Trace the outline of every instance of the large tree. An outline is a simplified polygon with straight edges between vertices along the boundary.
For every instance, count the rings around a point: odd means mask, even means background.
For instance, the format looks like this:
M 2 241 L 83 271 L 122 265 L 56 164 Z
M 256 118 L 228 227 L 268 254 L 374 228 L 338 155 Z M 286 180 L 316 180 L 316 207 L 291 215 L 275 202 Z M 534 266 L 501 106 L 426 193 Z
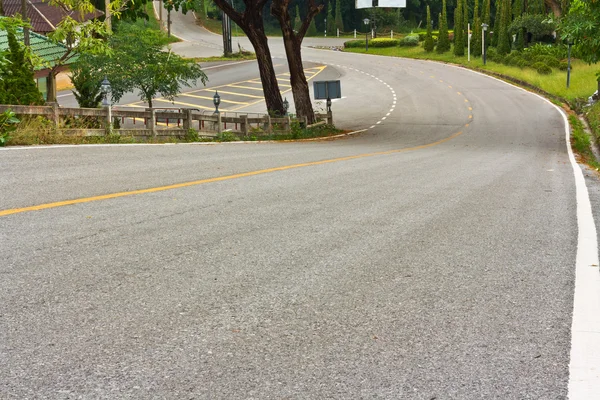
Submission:
M 268 0 L 243 0 L 245 7 L 243 11 L 236 11 L 230 3 L 226 0 L 213 0 L 213 2 L 239 26 L 244 32 L 253 46 L 255 51 L 265 99 L 268 111 L 275 114 L 283 115 L 285 111 L 283 104 L 283 100 L 279 88 L 264 27 L 263 11 Z M 176 10 L 179 6 L 175 3 Z
M 561 21 L 560 28 L 561 36 L 563 40 L 574 41 L 579 53 L 583 60 L 591 64 L 596 63 L 600 61 L 600 0 L 575 0 L 571 6 L 568 15 Z M 599 90 L 600 88 L 600 70 L 597 75 Z
M 291 16 L 289 12 L 290 0 L 273 0 L 271 7 L 271 12 L 276 18 L 280 24 L 283 36 L 285 50 L 290 72 L 290 77 L 296 112 L 301 117 L 306 117 L 309 124 L 314 122 L 314 113 L 310 99 L 308 85 L 304 72 L 301 51 L 301 45 L 305 35 L 314 17 L 322 10 L 323 6 L 316 4 L 315 0 L 307 0 L 308 10 L 300 28 L 297 32 L 294 31 Z

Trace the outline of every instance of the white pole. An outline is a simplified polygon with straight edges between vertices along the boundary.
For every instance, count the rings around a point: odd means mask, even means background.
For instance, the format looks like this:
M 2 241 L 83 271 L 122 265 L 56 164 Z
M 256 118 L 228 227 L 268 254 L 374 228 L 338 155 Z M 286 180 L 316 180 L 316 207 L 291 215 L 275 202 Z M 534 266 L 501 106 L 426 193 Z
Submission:
M 394 37 L 393 30 L 391 30 L 391 39 L 395 38 Z
M 338 27 L 337 30 L 337 36 L 339 39 L 340 32 Z
M 374 38 L 374 28 L 373 30 L 372 28 L 371 33 L 372 38 Z
M 467 29 L 468 37 L 468 62 L 470 62 L 470 45 L 471 39 L 470 28 L 470 24 L 468 24 L 468 31 Z
M 357 36 L 357 32 L 355 28 L 354 30 L 354 38 L 355 40 Z

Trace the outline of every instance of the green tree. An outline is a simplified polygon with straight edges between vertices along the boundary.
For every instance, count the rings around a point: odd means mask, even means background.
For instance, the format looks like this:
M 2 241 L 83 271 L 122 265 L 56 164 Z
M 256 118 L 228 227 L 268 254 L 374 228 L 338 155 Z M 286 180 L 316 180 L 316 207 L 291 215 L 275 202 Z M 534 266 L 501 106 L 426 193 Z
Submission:
M 498 39 L 497 50 L 498 54 L 503 55 L 510 53 L 511 49 L 511 44 L 510 37 L 508 31 L 508 27 L 510 24 L 510 16 L 512 12 L 510 4 L 510 0 L 501 0 L 502 4 L 500 11 L 500 19 L 498 35 Z
M 460 0 L 458 1 L 462 1 L 462 8 L 463 20 L 462 24 L 463 32 L 463 40 L 465 49 L 468 45 L 468 40 L 469 30 L 468 32 L 469 24 L 469 11 L 467 3 L 467 0 Z
M 516 36 L 516 40 L 515 45 L 516 50 L 522 51 L 525 46 L 525 39 L 526 31 L 523 29 L 519 29 L 515 32 Z M 524 4 L 523 0 L 514 0 L 513 7 L 513 21 L 522 16 L 524 12 Z M 511 32 L 509 25 L 509 33 Z
M 568 15 L 561 21 L 560 25 L 561 39 L 568 41 L 573 41 L 578 52 L 583 60 L 591 64 L 596 63 L 600 61 L 600 1 L 596 0 L 574 0 L 571 5 Z M 600 70 L 597 75 L 599 90 L 600 88 Z
M 0 104 L 27 105 L 40 105 L 44 104 L 44 100 L 34 80 L 34 74 L 30 58 L 27 55 L 27 50 L 16 38 L 17 30 L 13 27 L 7 30 L 8 50 L 4 55 L 5 60 L 0 67 Z
M 88 54 L 84 54 L 70 67 L 71 75 L 71 81 L 75 89 L 73 93 L 80 107 L 85 108 L 97 108 L 102 100 L 101 83 L 104 76 L 102 72 L 106 67 L 100 63 L 99 58 Z
M 490 45 L 493 47 L 497 47 L 498 43 L 500 27 L 502 17 L 502 10 L 503 0 L 496 0 L 495 4 L 496 6 L 496 12 L 494 20 L 493 30 L 493 34 L 491 36 L 491 41 Z
M 111 83 L 113 101 L 118 101 L 124 93 L 132 91 L 139 91 L 140 99 L 146 101 L 149 107 L 153 107 L 153 100 L 158 94 L 172 101 L 181 91 L 182 87 L 190 87 L 199 80 L 203 83 L 207 82 L 207 77 L 198 65 L 194 61 L 184 59 L 170 51 L 162 51 L 168 40 L 163 33 L 133 25 L 123 25 L 110 41 L 113 53 L 110 58 L 102 60 L 103 70 Z
M 318 35 L 318 31 L 316 25 L 315 19 L 313 19 L 310 24 L 306 34 L 306 36 L 310 36 L 313 37 Z
M 448 32 L 447 17 L 446 4 L 446 0 L 442 0 L 442 11 L 439 17 L 439 27 L 438 42 L 436 50 L 439 53 L 443 53 L 451 49 L 450 42 Z
M 341 32 L 345 31 L 344 30 L 344 27 L 342 15 L 341 4 L 340 0 L 336 0 L 335 17 L 335 25 L 337 29 Z
M 298 5 L 296 5 L 295 12 L 294 25 L 294 29 L 297 33 L 299 31 L 302 25 L 302 20 L 300 14 L 300 10 Z
M 473 24 L 473 28 L 471 46 L 471 54 L 474 56 L 481 56 L 482 52 L 482 44 L 481 40 L 482 26 L 481 28 L 482 21 L 479 15 L 479 0 L 474 0 Z
M 426 37 L 424 43 L 424 48 L 426 52 L 432 52 L 434 49 L 434 42 L 432 32 L 432 28 L 430 10 L 429 5 L 427 5 L 427 20 L 426 18 L 427 26 L 427 32 Z
M 464 41 L 463 34 L 464 36 L 463 21 L 463 2 L 460 0 L 458 0 L 454 15 L 454 54 L 457 56 L 464 56 L 465 53 L 464 48 Z
M 327 36 L 335 36 L 336 34 L 336 27 L 335 20 L 333 16 L 332 6 L 331 5 L 332 1 L 329 1 L 327 13 L 327 21 L 326 30 Z
M 491 27 L 491 0 L 484 0 L 484 4 L 482 18 L 482 22 L 489 26 L 488 27 L 483 36 L 484 37 L 485 47 L 488 48 L 490 44 L 490 32 L 489 34 Z

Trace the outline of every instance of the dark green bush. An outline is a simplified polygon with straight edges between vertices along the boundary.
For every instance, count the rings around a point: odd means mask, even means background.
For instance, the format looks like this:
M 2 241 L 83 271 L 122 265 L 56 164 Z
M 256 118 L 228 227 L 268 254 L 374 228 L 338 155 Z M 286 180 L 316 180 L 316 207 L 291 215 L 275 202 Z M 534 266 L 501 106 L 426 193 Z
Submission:
M 522 69 L 529 66 L 530 64 L 530 62 L 522 58 L 521 57 L 518 61 L 517 66 Z
M 496 61 L 498 54 L 495 48 L 491 47 L 486 50 L 486 58 L 491 61 Z
M 531 67 L 536 70 L 539 74 L 544 75 L 548 75 L 552 73 L 552 68 L 542 62 L 535 62 Z
M 567 71 L 568 67 L 568 62 L 566 61 L 561 61 L 558 66 L 559 70 L 563 71 Z M 571 63 L 571 71 L 573 70 L 573 66 Z
M 554 57 L 549 55 L 543 55 L 535 57 L 535 61 L 537 63 L 543 63 L 552 68 L 558 68 L 560 63 L 560 61 Z

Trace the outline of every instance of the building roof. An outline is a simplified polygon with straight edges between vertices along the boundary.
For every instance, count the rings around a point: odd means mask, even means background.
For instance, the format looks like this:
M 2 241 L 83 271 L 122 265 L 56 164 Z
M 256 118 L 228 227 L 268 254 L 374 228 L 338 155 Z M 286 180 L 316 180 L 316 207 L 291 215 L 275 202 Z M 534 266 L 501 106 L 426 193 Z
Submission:
M 38 34 L 34 32 L 30 32 L 30 45 L 32 53 L 39 57 L 43 60 L 45 65 L 36 66 L 35 70 L 44 70 L 55 66 L 57 61 L 66 54 L 68 50 L 66 46 L 54 43 L 45 36 Z M 6 31 L 0 29 L 0 52 L 8 49 L 8 36 Z M 20 28 L 17 33 L 17 40 L 22 43 L 23 41 L 23 34 Z M 79 56 L 75 55 L 70 57 L 66 64 L 70 64 L 76 60 Z
M 46 34 L 55 30 L 57 25 L 66 17 L 69 16 L 79 22 L 87 21 L 103 15 L 103 12 L 96 10 L 92 13 L 82 15 L 78 11 L 66 10 L 57 6 L 53 6 L 41 0 L 26 0 L 27 4 L 27 16 L 30 20 L 30 23 L 34 32 Z M 4 15 L 10 18 L 16 14 L 21 14 L 21 0 L 3 0 Z

